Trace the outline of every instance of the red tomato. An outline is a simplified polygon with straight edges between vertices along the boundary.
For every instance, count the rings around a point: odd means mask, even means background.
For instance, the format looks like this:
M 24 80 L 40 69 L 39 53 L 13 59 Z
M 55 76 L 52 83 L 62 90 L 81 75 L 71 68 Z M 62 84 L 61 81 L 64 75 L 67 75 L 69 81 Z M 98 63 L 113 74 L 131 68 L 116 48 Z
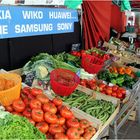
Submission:
M 101 91 L 102 94 L 106 94 L 106 91 L 102 90 L 104 91 Z
M 11 112 L 13 112 L 13 107 L 10 105 L 5 107 L 6 111 Z
M 30 108 L 33 109 L 41 109 L 41 102 L 39 100 L 35 99 L 34 99 L 32 100 L 31 100 L 30 104 Z
M 36 96 L 44 93 L 43 92 L 41 89 L 36 88 L 32 88 L 31 90 L 31 94 L 34 96 Z
M 74 118 L 76 119 L 68 119 L 66 122 L 67 127 L 73 127 L 78 128 L 79 126 L 79 124 L 78 119 Z
M 24 99 L 23 98 L 23 102 L 24 102 L 26 107 L 29 107 L 30 105 L 30 101 L 31 101 L 28 97 Z
M 30 118 L 28 118 L 29 122 L 33 125 L 35 125 L 35 121 Z
M 41 123 L 37 123 L 36 126 L 42 133 L 47 133 L 47 132 L 49 128 L 48 124 L 44 122 L 39 122 Z
M 35 122 L 41 122 L 45 119 L 43 118 L 44 114 L 43 111 L 40 109 L 33 109 L 31 114 L 32 118 Z
M 61 108 L 60 112 L 61 116 L 67 119 L 71 119 L 73 117 L 73 113 L 71 111 L 64 107 L 65 108 Z
M 107 87 L 106 91 L 107 95 L 111 95 L 112 93 L 112 87 Z
M 67 135 L 69 139 L 79 139 L 80 137 L 80 135 L 77 129 L 78 128 L 74 128 L 72 127 L 67 130 Z
M 84 129 L 80 127 L 77 128 L 80 135 L 82 135 L 84 133 Z
M 48 97 L 46 95 L 42 94 L 38 95 L 35 97 L 43 104 L 50 102 L 49 101 Z
M 27 95 L 31 94 L 30 93 L 30 89 L 31 91 L 30 87 L 24 87 L 22 90 L 23 93 Z
M 14 104 L 12 104 L 15 111 L 18 112 L 23 112 L 25 108 L 25 106 L 24 102 L 20 99 L 16 99 L 13 103 Z
M 107 86 L 103 83 L 100 83 L 98 86 L 100 91 L 104 91 L 102 90 Z
M 80 128 L 83 128 L 84 129 L 90 126 L 90 125 L 89 121 L 88 121 L 84 119 L 80 120 Z
M 63 127 L 59 125 L 54 125 L 53 127 L 53 125 L 49 127 L 49 133 L 53 135 L 55 135 L 57 133 L 63 133 L 64 131 Z
M 97 88 L 98 87 L 94 84 L 91 86 L 89 87 L 93 90 L 96 90 Z
M 80 81 L 80 84 L 85 87 L 86 87 L 87 81 L 88 80 L 84 79 Z
M 114 97 L 117 97 L 117 93 L 116 92 L 112 92 L 112 94 L 110 94 Z
M 29 108 L 26 108 L 23 112 L 23 116 L 27 117 L 27 118 L 31 117 L 31 112 L 33 111 Z
M 58 119 L 56 115 L 52 113 L 48 112 L 46 112 L 44 118 L 45 116 L 45 121 L 48 123 L 53 124 L 57 124 L 58 123 Z
M 32 100 L 36 98 L 31 94 L 29 94 L 28 97 L 29 100 Z
M 84 133 L 83 137 L 85 138 L 83 139 L 90 140 L 93 135 L 91 134 L 93 133 L 87 132 L 85 133 Z
M 58 117 L 58 124 L 61 125 L 65 124 L 65 118 L 63 117 Z
M 119 88 L 120 92 L 124 95 L 126 94 L 126 90 L 123 88 Z
M 49 112 L 55 114 L 56 114 L 57 110 L 57 109 L 53 103 L 49 102 L 50 103 L 47 103 L 43 105 L 43 109 L 45 112 Z
M 113 91 L 117 91 L 118 90 L 118 86 L 116 85 L 115 84 L 112 88 Z
M 118 92 L 117 95 L 118 98 L 121 99 L 122 99 L 123 96 L 122 93 Z
M 55 98 L 51 101 L 57 106 L 63 105 L 62 104 L 62 100 L 56 97 L 57 98 Z
M 96 132 L 96 129 L 93 127 L 91 126 L 85 129 L 85 133 L 91 133 L 93 136 Z
M 90 80 L 89 79 L 88 84 L 91 86 L 96 84 L 96 80 L 92 79 L 94 80 Z
M 60 111 L 63 106 L 61 105 L 57 107 L 58 111 Z
M 63 133 L 56 133 L 55 135 L 55 139 L 60 140 L 68 140 L 68 137 Z

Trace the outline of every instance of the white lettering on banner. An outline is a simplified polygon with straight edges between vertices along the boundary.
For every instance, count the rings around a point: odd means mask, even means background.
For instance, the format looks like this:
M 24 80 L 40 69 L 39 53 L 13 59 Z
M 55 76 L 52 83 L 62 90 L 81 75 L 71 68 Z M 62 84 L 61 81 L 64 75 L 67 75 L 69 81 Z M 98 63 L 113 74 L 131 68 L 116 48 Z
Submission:
M 72 29 L 72 23 L 58 23 L 57 26 L 57 30 L 68 30 Z
M 6 25 L 0 25 L 0 35 L 7 34 L 8 34 L 8 26 Z
M 22 11 L 23 18 L 26 19 L 43 19 L 43 12 L 41 11 Z
M 41 32 L 52 31 L 53 29 L 53 25 L 51 24 L 29 24 L 23 25 L 24 24 L 20 25 L 15 25 L 15 33 L 21 33 L 36 32 Z
M 72 12 L 49 12 L 49 18 L 52 19 L 71 19 L 72 18 L 71 13 Z
M 3 19 L 1 20 L 6 19 L 11 19 L 11 15 L 9 10 L 0 10 L 0 19 Z

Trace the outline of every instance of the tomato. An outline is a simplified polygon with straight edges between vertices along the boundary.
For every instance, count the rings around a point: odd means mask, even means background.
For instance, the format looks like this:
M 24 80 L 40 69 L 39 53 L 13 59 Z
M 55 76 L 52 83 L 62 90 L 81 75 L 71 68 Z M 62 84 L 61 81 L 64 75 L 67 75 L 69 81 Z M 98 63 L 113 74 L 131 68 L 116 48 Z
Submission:
M 84 129 L 90 126 L 90 125 L 89 121 L 88 121 L 84 119 L 80 120 L 80 128 L 83 128 Z
M 55 139 L 60 140 L 68 140 L 68 137 L 63 133 L 56 133 L 55 135 Z
M 44 118 L 45 116 L 45 121 L 48 123 L 53 124 L 57 124 L 58 123 L 58 119 L 56 115 L 52 113 L 48 112 L 46 112 Z
M 37 95 L 36 98 L 37 99 L 43 104 L 50 102 L 49 101 L 49 100 L 47 96 L 43 94 L 39 94 L 41 95 Z
M 88 83 L 90 86 L 95 85 L 96 81 L 95 79 L 91 79 L 93 80 L 89 80 Z
M 63 105 L 62 104 L 62 100 L 56 97 L 57 98 L 55 98 L 51 101 L 57 106 Z
M 104 91 L 102 90 L 107 86 L 103 83 L 100 83 L 98 86 L 100 91 Z
M 42 110 L 40 109 L 33 109 L 31 114 L 32 118 L 35 122 L 41 122 L 45 119 L 43 119 L 44 114 Z
M 47 103 L 43 105 L 43 109 L 45 112 L 49 112 L 55 114 L 56 114 L 57 110 L 57 109 L 53 103 L 49 102 L 50 103 Z
M 82 135 L 84 133 L 84 129 L 80 127 L 77 128 L 80 135 Z
M 85 133 L 91 133 L 93 135 L 96 133 L 96 129 L 94 127 L 90 126 L 89 127 L 85 129 Z
M 118 92 L 117 95 L 118 98 L 121 99 L 122 99 L 123 96 L 122 93 Z
M 118 86 L 116 85 L 115 84 L 112 88 L 113 91 L 117 91 L 118 90 Z
M 5 107 L 6 111 L 11 112 L 13 111 L 13 107 L 10 105 Z
M 79 139 L 80 137 L 80 135 L 77 129 L 78 128 L 74 128 L 72 127 L 68 129 L 66 135 L 67 133 L 68 138 L 71 139 Z
M 73 113 L 69 110 L 66 108 L 61 108 L 60 112 L 61 116 L 67 119 L 71 119 L 73 117 Z
M 93 133 L 87 132 L 85 133 L 84 133 L 83 137 L 85 138 L 83 139 L 90 140 L 93 135 L 91 134 Z
M 102 94 L 106 94 L 106 91 L 102 90 L 104 91 L 101 91 Z
M 27 96 L 27 98 L 23 99 L 23 103 L 24 102 L 26 107 L 29 107 L 30 105 L 30 100 Z
M 34 99 L 32 100 L 31 100 L 30 104 L 30 108 L 33 109 L 41 109 L 41 102 L 39 100 L 35 99 Z
M 20 99 L 15 99 L 17 100 L 14 100 L 13 104 L 12 104 L 15 111 L 18 112 L 23 112 L 25 108 L 25 106 L 24 102 Z
M 27 118 L 31 117 L 31 112 L 33 111 L 29 108 L 26 108 L 23 112 L 23 116 L 27 117 Z
M 30 93 L 30 89 L 31 91 L 30 87 L 24 87 L 22 90 L 23 93 L 27 95 L 31 94 Z
M 31 90 L 31 94 L 34 96 L 36 96 L 44 93 L 43 92 L 41 89 L 36 88 L 32 88 Z
M 112 94 L 110 94 L 114 97 L 117 97 L 117 93 L 116 92 L 112 92 Z
M 120 92 L 124 95 L 126 94 L 126 90 L 123 88 L 119 88 Z
M 42 133 L 47 133 L 47 132 L 49 128 L 48 124 L 45 122 L 39 122 L 41 123 L 37 123 L 36 126 Z
M 91 86 L 89 87 L 93 90 L 96 90 L 97 88 L 98 87 L 94 84 Z
M 111 87 L 107 87 L 106 91 L 107 95 L 111 95 L 112 93 L 112 88 Z
M 28 97 L 29 101 L 30 100 L 36 99 L 35 98 L 33 95 L 29 94 Z
M 86 79 L 84 79 L 80 81 L 80 84 L 85 87 L 86 87 L 87 82 Z
M 50 139 L 53 140 L 54 139 L 52 135 L 49 133 L 46 134 L 46 139 Z
M 78 119 L 74 118 L 76 119 L 68 119 L 66 122 L 67 127 L 73 127 L 78 128 L 79 126 L 79 124 Z
M 63 106 L 61 105 L 57 107 L 57 110 L 60 111 Z
M 28 118 L 29 122 L 33 125 L 35 125 L 35 121 L 30 118 Z
M 63 117 L 58 117 L 58 124 L 61 125 L 65 124 L 65 118 Z
M 59 125 L 54 125 L 53 127 L 53 125 L 49 127 L 49 133 L 53 135 L 55 135 L 57 133 L 63 133 L 64 131 L 63 127 Z

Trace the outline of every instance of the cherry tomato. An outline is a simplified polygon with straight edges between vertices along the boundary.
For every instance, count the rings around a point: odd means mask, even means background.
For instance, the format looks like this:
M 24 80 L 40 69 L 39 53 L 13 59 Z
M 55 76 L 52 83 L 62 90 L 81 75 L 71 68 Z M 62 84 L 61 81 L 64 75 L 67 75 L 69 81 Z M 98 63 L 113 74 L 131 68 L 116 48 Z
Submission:
M 96 129 L 94 127 L 90 126 L 89 127 L 85 129 L 85 133 L 91 133 L 93 135 L 96 133 Z
M 93 135 L 91 134 L 93 133 L 87 132 L 85 134 L 84 132 L 83 138 L 87 140 L 90 140 Z
M 82 135 L 84 133 L 84 129 L 80 127 L 77 128 L 80 135 Z
M 39 100 L 35 99 L 34 99 L 32 100 L 31 100 L 30 104 L 30 108 L 33 109 L 41 109 L 41 102 Z
M 24 102 L 20 99 L 16 99 L 13 103 L 14 104 L 12 104 L 15 111 L 18 112 L 23 112 L 25 108 L 25 106 Z
M 71 119 L 73 117 L 73 113 L 69 110 L 66 108 L 61 108 L 60 112 L 61 116 L 67 119 Z
M 44 93 L 43 92 L 41 89 L 36 88 L 32 88 L 31 90 L 31 94 L 34 96 L 36 96 Z
M 31 117 L 31 112 L 33 111 L 29 108 L 26 108 L 23 112 L 23 116 L 27 117 L 27 118 Z
M 47 103 L 43 105 L 43 109 L 45 112 L 49 112 L 55 114 L 56 114 L 57 110 L 57 109 L 53 103 L 49 102 L 50 103 Z
M 48 124 L 44 122 L 39 122 L 41 123 L 37 123 L 36 126 L 42 133 L 47 133 L 47 132 L 49 128 Z
M 33 125 L 35 126 L 35 121 L 30 118 L 28 118 L 29 122 Z
M 46 112 L 44 118 L 45 116 L 45 121 L 48 123 L 53 124 L 57 124 L 58 120 L 57 116 L 55 114 L 48 112 Z
M 54 125 L 53 127 L 53 125 L 49 127 L 49 133 L 53 135 L 55 135 L 57 133 L 63 133 L 64 131 L 63 127 L 59 125 Z
M 55 98 L 51 101 L 57 106 L 63 105 L 62 104 L 62 100 L 56 97 L 57 98 Z
M 68 137 L 63 133 L 56 133 L 55 135 L 55 139 L 60 140 L 68 140 Z
M 60 125 L 64 125 L 66 120 L 65 119 L 64 117 L 58 117 L 58 124 Z
M 42 110 L 40 109 L 33 109 L 31 114 L 32 118 L 35 122 L 41 122 L 45 119 L 43 119 L 44 114 Z
M 66 122 L 67 127 L 73 127 L 78 128 L 79 126 L 79 124 L 78 119 L 74 118 L 76 119 L 68 119 Z
M 117 91 L 118 90 L 118 86 L 116 85 L 115 84 L 112 88 L 113 91 Z
M 84 129 L 90 126 L 89 120 L 88 122 L 86 119 L 82 119 L 81 121 L 80 119 L 80 128 L 83 128 Z
M 38 95 L 35 97 L 43 104 L 50 102 L 49 101 L 48 97 L 46 95 L 42 94 Z
M 30 87 L 24 87 L 22 90 L 23 93 L 27 95 L 31 94 L 30 93 L 30 89 L 31 91 Z
M 13 112 L 13 107 L 10 105 L 5 107 L 6 111 L 11 112 Z
M 80 137 L 80 135 L 77 129 L 78 128 L 74 128 L 72 127 L 67 130 L 67 135 L 69 139 L 79 139 Z

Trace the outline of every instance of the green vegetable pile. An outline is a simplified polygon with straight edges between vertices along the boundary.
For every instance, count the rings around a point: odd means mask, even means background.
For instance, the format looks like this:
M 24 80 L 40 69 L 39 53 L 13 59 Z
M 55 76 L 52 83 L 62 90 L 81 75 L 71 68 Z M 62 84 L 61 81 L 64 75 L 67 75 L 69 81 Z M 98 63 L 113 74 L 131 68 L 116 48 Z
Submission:
M 4 117 L 1 117 L 0 120 L 0 138 L 1 140 L 6 139 L 17 139 L 21 140 L 26 139 L 37 139 L 35 140 L 40 139 L 44 140 L 46 139 L 44 134 L 43 134 L 29 122 L 26 118 L 22 117 L 16 115 L 8 114 L 5 115 L 5 112 L 4 111 L 0 111 L 1 115 L 2 113 L 6 116 Z
M 97 76 L 99 80 L 100 79 L 106 81 L 107 82 L 111 82 L 109 83 L 115 84 L 121 87 L 125 87 L 131 89 L 132 89 L 133 85 L 137 82 L 137 79 L 133 78 L 126 74 L 122 74 L 124 75 L 116 73 L 112 73 L 108 70 L 104 70 L 104 71 L 99 72 Z
M 98 100 L 92 99 L 94 98 L 80 91 L 75 91 L 74 93 L 67 97 L 60 97 L 64 102 L 68 104 L 72 107 L 74 107 L 78 108 L 83 111 L 90 115 L 95 117 L 99 119 L 104 123 L 105 123 L 115 110 L 115 105 L 114 107 L 113 103 L 103 100 Z

